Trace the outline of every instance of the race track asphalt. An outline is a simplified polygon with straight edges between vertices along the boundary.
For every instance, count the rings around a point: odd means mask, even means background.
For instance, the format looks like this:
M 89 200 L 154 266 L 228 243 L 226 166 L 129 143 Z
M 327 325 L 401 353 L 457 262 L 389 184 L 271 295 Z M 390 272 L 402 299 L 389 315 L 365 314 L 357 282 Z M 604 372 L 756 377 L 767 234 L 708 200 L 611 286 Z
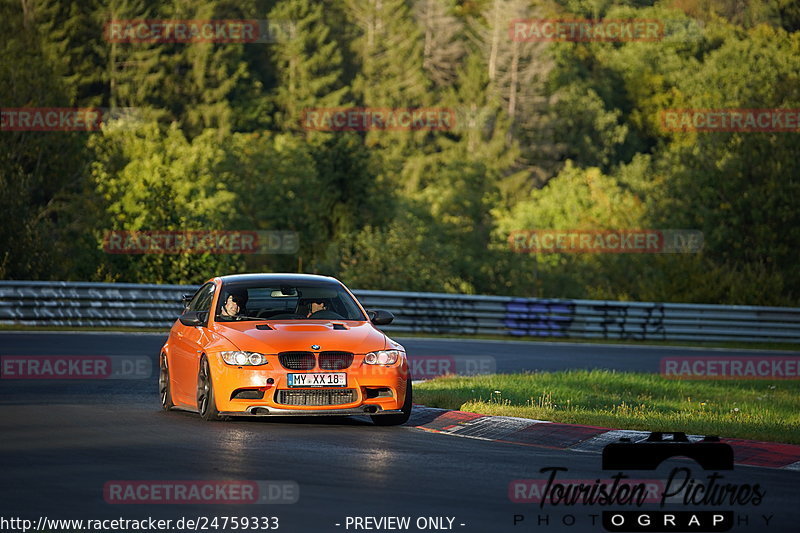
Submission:
M 192 413 L 160 411 L 157 395 L 155 358 L 165 335 L 21 333 L 0 333 L 0 355 L 67 355 L 150 356 L 154 370 L 148 379 L 102 380 L 0 380 L 0 518 L 139 519 L 149 517 L 176 520 L 182 517 L 276 516 L 285 532 L 390 531 L 347 527 L 348 517 L 410 516 L 412 532 L 419 517 L 451 517 L 454 531 L 484 532 L 507 531 L 603 531 L 597 515 L 620 507 L 545 505 L 511 502 L 508 487 L 514 479 L 543 478 L 540 468 L 567 467 L 560 479 L 608 479 L 612 473 L 602 471 L 599 455 L 462 438 L 424 431 L 414 427 L 426 421 L 420 413 L 403 427 L 375 427 L 366 420 L 354 418 L 263 419 L 205 423 Z M 411 357 L 441 355 L 493 356 L 499 372 L 595 367 L 656 372 L 661 357 L 719 354 L 718 350 L 401 338 Z M 108 482 L 130 480 L 286 480 L 297 483 L 300 498 L 293 504 L 248 505 L 107 503 L 103 489 Z M 737 521 L 732 531 L 799 531 L 798 471 L 740 467 L 724 474 L 724 483 L 759 485 L 765 493 L 761 504 L 725 504 L 708 509 L 733 511 Z M 643 479 L 663 479 L 673 467 L 689 465 L 695 478 L 706 482 L 706 474 L 693 464 L 673 459 L 656 471 L 641 473 Z M 667 503 L 667 510 L 705 509 Z M 756 351 L 747 355 L 775 355 Z M 0 526 L 1 532 L 18 530 Z M 652 503 L 642 508 L 657 509 Z

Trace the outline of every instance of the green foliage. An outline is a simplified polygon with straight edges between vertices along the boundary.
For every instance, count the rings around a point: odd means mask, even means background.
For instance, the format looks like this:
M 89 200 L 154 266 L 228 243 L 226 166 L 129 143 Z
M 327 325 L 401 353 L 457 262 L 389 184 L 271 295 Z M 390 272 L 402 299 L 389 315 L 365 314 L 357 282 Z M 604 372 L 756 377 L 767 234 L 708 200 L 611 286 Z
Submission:
M 792 0 L 672 0 L 444 1 L 424 0 L 201 0 L 196 2 L 139 0 L 1 0 L 0 95 L 4 107 L 99 106 L 131 115 L 92 133 L 0 131 L 0 208 L 10 222 L 0 227 L 0 277 L 196 283 L 215 274 L 258 270 L 305 271 L 337 275 L 357 288 L 444 291 L 534 296 L 789 305 L 800 302 L 796 250 L 800 247 L 798 133 L 672 132 L 662 129 L 661 111 L 686 108 L 800 108 L 800 11 Z M 510 252 L 507 239 L 510 230 L 531 229 L 695 229 L 705 233 L 705 249 L 696 255 L 557 254 L 533 256 Z M 115 230 L 241 229 L 297 231 L 300 247 L 297 255 L 109 255 L 102 248 L 104 231 Z M 114 43 L 102 35 L 106 22 L 127 19 L 268 19 L 292 30 L 270 43 L 173 42 Z M 509 21 L 519 18 L 602 18 L 663 20 L 668 34 L 657 42 L 518 42 L 508 37 Z M 300 119 L 307 108 L 338 107 L 439 108 L 453 111 L 454 124 L 443 131 L 316 132 L 305 129 Z
M 42 42 L 43 52 L 52 64 L 59 64 L 65 83 L 71 89 L 70 100 L 81 106 L 100 106 L 108 102 L 108 71 L 104 68 L 108 61 L 108 51 L 101 39 L 103 31 L 105 0 L 40 0 L 36 2 L 31 2 L 34 20 L 39 34 L 46 37 Z
M 666 195 L 671 200 L 658 207 L 655 217 L 666 224 L 703 229 L 706 235 L 707 255 L 718 263 L 763 270 L 773 277 L 783 278 L 785 289 L 794 296 L 800 291 L 798 276 L 789 274 L 796 268 L 797 249 L 800 244 L 800 213 L 797 208 L 800 195 L 800 165 L 796 156 L 799 144 L 794 133 L 734 132 L 712 134 L 674 134 L 664 154 L 660 171 L 671 176 L 665 183 Z M 798 109 L 800 101 L 800 34 L 789 35 L 782 30 L 761 26 L 744 33 L 732 31 L 725 44 L 708 54 L 702 66 L 676 82 L 679 97 L 676 107 L 705 108 L 714 105 L 727 108 L 775 108 Z M 739 75 L 741 62 L 751 65 L 747 78 Z
M 452 258 L 459 253 L 457 246 L 440 233 L 430 217 L 404 208 L 386 228 L 367 226 L 346 241 L 350 244 L 342 253 L 340 277 L 343 281 L 352 287 L 379 287 L 390 290 L 444 292 L 468 292 L 469 286 L 452 271 Z
M 269 14 L 269 19 L 279 23 L 292 24 L 290 36 L 275 46 L 274 59 L 277 69 L 278 83 L 275 99 L 280 110 L 278 118 L 284 130 L 300 130 L 304 110 L 314 107 L 337 107 L 342 105 L 349 91 L 348 87 L 343 84 L 343 59 L 337 43 L 331 39 L 331 28 L 326 24 L 323 6 L 310 0 L 290 0 L 276 5 Z
M 61 210 L 69 195 L 81 189 L 81 180 L 87 161 L 85 146 L 87 135 L 83 133 L 17 132 L 0 130 L 0 210 L 5 220 L 0 226 L 0 277 L 7 279 L 64 279 L 72 274 L 61 258 L 69 253 L 69 243 L 62 240 L 67 222 L 61 216 Z M 0 30 L 5 37 L 0 42 L 0 51 L 4 60 L 0 63 L 0 99 L 4 108 L 69 106 L 71 91 L 62 80 L 63 67 L 52 62 L 42 48 L 31 13 L 24 13 L 18 3 L 1 2 L 0 7 Z
M 520 201 L 509 211 L 500 215 L 497 234 L 499 241 L 514 231 L 559 229 L 566 230 L 595 230 L 625 228 L 632 229 L 641 228 L 646 211 L 645 204 L 637 190 L 611 176 L 605 175 L 597 168 L 582 169 L 568 161 L 564 169 L 543 188 L 532 192 L 528 198 Z M 641 272 L 641 258 L 619 254 L 608 255 L 565 253 L 561 254 L 542 254 L 530 258 L 530 271 L 535 278 L 536 294 L 547 297 L 579 297 L 585 289 L 582 283 L 587 283 L 594 290 L 611 287 L 618 297 L 628 299 L 637 280 L 629 275 L 634 266 Z
M 424 54 L 423 36 L 406 0 L 345 0 L 348 18 L 357 27 L 358 35 L 351 44 L 357 63 L 358 71 L 352 82 L 352 89 L 358 104 L 362 106 L 382 108 L 412 108 L 423 107 L 434 102 L 429 91 L 430 83 L 423 70 Z M 393 131 L 369 131 L 365 140 L 368 146 L 382 149 L 391 173 L 407 157 L 423 148 L 425 137 L 424 132 Z
M 216 142 L 216 132 L 208 130 L 189 142 L 175 124 L 164 133 L 154 124 L 127 129 L 125 124 L 119 124 L 117 129 L 107 129 L 102 137 L 95 138 L 96 161 L 92 164 L 92 179 L 106 206 L 105 220 L 108 224 L 94 229 L 97 242 L 102 244 L 105 232 L 113 230 L 140 231 L 155 229 L 166 231 L 237 229 L 229 226 L 236 215 L 236 197 L 220 179 L 219 170 L 225 154 Z M 214 272 L 240 270 L 241 258 L 225 255 L 161 254 L 125 255 L 112 256 L 107 261 L 109 277 L 140 282 L 156 279 L 171 283 L 196 281 Z

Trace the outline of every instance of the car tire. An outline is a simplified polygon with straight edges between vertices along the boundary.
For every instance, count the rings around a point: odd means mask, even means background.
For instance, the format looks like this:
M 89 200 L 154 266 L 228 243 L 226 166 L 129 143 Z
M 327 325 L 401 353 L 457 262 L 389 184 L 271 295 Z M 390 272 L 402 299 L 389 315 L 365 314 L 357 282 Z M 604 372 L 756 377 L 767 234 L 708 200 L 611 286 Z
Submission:
M 168 364 L 168 360 L 166 354 L 162 353 L 159 358 L 159 365 L 160 369 L 159 376 L 159 390 L 161 406 L 164 411 L 169 411 L 174 405 L 172 398 L 171 391 L 170 378 Z
M 198 375 L 197 402 L 197 409 L 202 419 L 206 421 L 215 421 L 222 420 L 216 405 L 212 379 L 210 372 L 210 367 L 206 357 L 202 355 Z
M 402 413 L 398 414 L 382 415 L 372 415 L 371 417 L 373 424 L 380 426 L 391 426 L 404 424 L 409 420 L 412 408 L 413 399 L 412 382 L 410 376 L 407 380 L 405 400 L 402 409 Z

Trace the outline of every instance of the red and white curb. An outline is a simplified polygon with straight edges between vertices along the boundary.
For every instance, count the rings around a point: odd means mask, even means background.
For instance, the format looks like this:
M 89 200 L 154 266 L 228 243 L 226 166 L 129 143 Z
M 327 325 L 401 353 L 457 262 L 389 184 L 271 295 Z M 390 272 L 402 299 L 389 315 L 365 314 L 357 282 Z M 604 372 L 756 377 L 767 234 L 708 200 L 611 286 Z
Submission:
M 623 430 L 572 424 L 564 424 L 532 419 L 502 416 L 494 416 L 415 405 L 408 425 L 427 431 L 474 439 L 581 452 L 600 453 L 606 445 L 623 437 L 630 438 L 633 442 L 644 440 L 650 433 L 646 431 Z M 800 445 L 723 438 L 722 441 L 733 446 L 735 464 L 800 471 Z M 703 436 L 689 435 L 690 442 L 700 440 Z

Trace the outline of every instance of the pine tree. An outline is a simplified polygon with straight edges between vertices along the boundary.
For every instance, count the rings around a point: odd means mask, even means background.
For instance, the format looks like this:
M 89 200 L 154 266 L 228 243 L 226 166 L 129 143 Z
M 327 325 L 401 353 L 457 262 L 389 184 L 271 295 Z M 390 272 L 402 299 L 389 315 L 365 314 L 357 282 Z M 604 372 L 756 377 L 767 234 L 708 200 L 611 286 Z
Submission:
M 154 96 L 162 87 L 168 72 L 161 59 L 161 46 L 156 43 L 122 43 L 108 38 L 108 60 L 107 64 L 109 84 L 109 104 L 111 108 L 137 108 L 141 113 L 145 107 L 164 107 Z M 106 23 L 136 19 L 158 18 L 155 10 L 148 6 L 146 0 L 110 0 Z
M 513 20 L 533 18 L 537 15 L 529 6 L 528 0 L 491 0 L 482 13 L 482 21 L 475 21 L 473 28 L 485 58 L 491 93 L 493 97 L 504 104 L 507 115 L 511 117 L 515 126 L 528 124 L 543 100 L 542 93 L 547 74 L 553 66 L 546 53 L 546 43 L 536 42 L 523 42 L 510 38 L 509 27 Z
M 62 239 L 64 228 L 69 222 L 60 217 L 59 208 L 71 191 L 80 188 L 82 173 L 86 160 L 85 145 L 86 133 L 76 132 L 4 131 L 0 132 L 0 209 L 6 222 L 0 226 L 0 279 L 63 279 L 71 274 L 63 261 L 74 241 Z M 24 108 L 71 107 L 74 90 L 67 83 L 67 65 L 51 62 L 51 49 L 46 51 L 36 22 L 34 5 L 26 2 L 0 2 L 0 32 L 4 37 L 0 41 L 0 95 L 3 109 Z
M 367 106 L 380 107 L 414 107 L 426 105 L 429 85 L 423 71 L 423 43 L 420 31 L 410 12 L 405 0 L 347 0 L 348 13 L 359 28 L 361 34 L 352 45 L 360 60 L 360 71 L 353 83 L 354 91 L 360 102 Z
M 347 13 L 357 26 L 359 33 L 352 46 L 359 60 L 358 72 L 353 81 L 353 92 L 359 104 L 371 108 L 418 108 L 437 103 L 423 68 L 423 37 L 405 0 L 347 0 Z M 406 160 L 411 156 L 430 149 L 432 132 L 422 130 L 406 131 L 372 130 L 365 137 L 365 145 L 381 149 L 385 164 L 385 174 L 396 180 L 401 173 Z
M 466 52 L 463 37 L 463 24 L 460 19 L 451 14 L 454 8 L 452 0 L 418 0 L 414 7 L 414 14 L 417 21 L 424 31 L 424 42 L 423 49 L 424 59 L 423 66 L 429 79 L 439 87 L 444 87 L 453 83 L 457 76 L 457 70 Z
M 277 69 L 278 86 L 274 97 L 279 111 L 278 122 L 281 128 L 287 130 L 299 129 L 304 110 L 317 107 L 341 107 L 350 89 L 343 84 L 343 62 L 338 43 L 331 38 L 331 29 L 327 24 L 323 6 L 311 0 L 289 0 L 276 5 L 269 15 L 269 20 L 283 25 L 292 24 L 289 38 L 272 48 L 273 59 Z
M 216 128 L 223 132 L 232 129 L 233 119 L 229 98 L 246 75 L 246 65 L 242 58 L 244 43 L 199 42 L 158 42 L 110 43 L 109 66 L 111 73 L 111 107 L 132 107 L 158 118 L 179 122 L 189 135 L 197 135 L 205 128 Z M 194 20 L 239 19 L 246 6 L 240 6 L 226 2 L 157 4 L 153 5 L 147 0 L 111 0 L 110 19 L 117 20 L 141 19 Z
M 171 52 L 168 61 L 171 67 L 166 90 L 170 92 L 170 108 L 176 111 L 188 133 L 196 135 L 205 128 L 218 128 L 221 132 L 230 131 L 232 124 L 232 113 L 228 98 L 245 74 L 245 65 L 242 59 L 244 43 L 193 42 L 166 45 L 161 48 Z M 165 11 L 165 18 L 207 20 L 237 18 L 240 14 L 239 7 L 230 2 L 210 2 L 198 4 L 190 3 L 185 4 L 177 3 L 170 9 Z
M 84 107 L 108 105 L 108 73 L 103 66 L 107 63 L 108 49 L 103 39 L 103 11 L 107 0 L 73 0 L 69 1 L 49 0 L 23 2 L 36 24 L 41 40 L 43 50 L 50 62 L 59 64 L 62 70 L 63 79 L 70 92 L 70 99 L 74 106 Z

